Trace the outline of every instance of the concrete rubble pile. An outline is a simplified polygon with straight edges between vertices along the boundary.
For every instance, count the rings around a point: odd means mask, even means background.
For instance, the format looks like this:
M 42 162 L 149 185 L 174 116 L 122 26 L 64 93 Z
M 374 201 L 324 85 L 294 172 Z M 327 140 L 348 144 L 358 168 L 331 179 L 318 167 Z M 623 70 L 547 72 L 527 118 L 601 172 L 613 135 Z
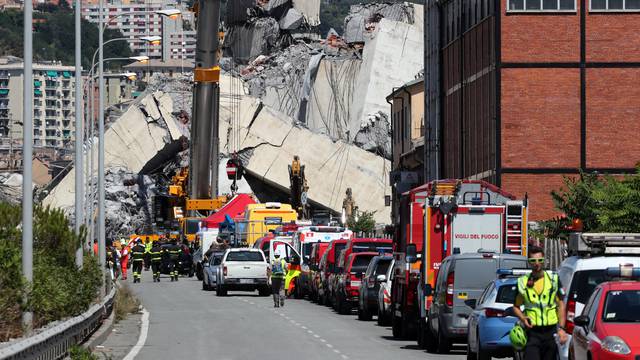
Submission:
M 23 178 L 21 174 L 17 173 L 11 173 L 5 172 L 0 174 L 0 201 L 7 202 L 15 205 L 21 203 L 22 199 L 22 186 Z
M 313 35 L 312 28 L 319 25 L 320 0 L 239 0 L 241 1 L 228 2 L 225 20 L 227 31 L 224 38 L 223 49 L 224 56 L 233 59 L 235 63 L 247 64 L 261 55 L 266 55 L 284 48 L 292 44 L 295 38 L 307 38 Z
M 423 10 L 421 5 L 405 3 L 375 3 L 353 6 L 345 21 L 345 32 L 342 37 L 333 30 L 323 41 L 297 42 L 284 49 L 271 51 L 257 56 L 238 71 L 247 84 L 249 94 L 262 100 L 264 104 L 284 113 L 313 132 L 328 135 L 331 139 L 352 142 L 365 149 L 390 159 L 390 125 L 389 106 L 386 99 L 392 88 L 400 86 L 415 77 L 423 68 Z
M 105 196 L 107 200 L 107 233 L 109 237 L 122 236 L 142 226 L 150 224 L 151 197 L 156 193 L 164 191 L 169 180 L 167 174 L 182 164 L 180 153 L 184 151 L 188 145 L 188 134 L 185 124 L 181 123 L 174 115 L 172 98 L 168 94 L 161 92 L 145 92 L 105 131 Z M 43 201 L 44 205 L 61 208 L 71 215 L 73 214 L 75 184 L 73 168 L 50 192 Z M 97 188 L 91 195 L 97 205 Z M 97 159 L 97 146 L 94 146 L 94 159 Z M 92 180 L 97 184 L 97 174 Z

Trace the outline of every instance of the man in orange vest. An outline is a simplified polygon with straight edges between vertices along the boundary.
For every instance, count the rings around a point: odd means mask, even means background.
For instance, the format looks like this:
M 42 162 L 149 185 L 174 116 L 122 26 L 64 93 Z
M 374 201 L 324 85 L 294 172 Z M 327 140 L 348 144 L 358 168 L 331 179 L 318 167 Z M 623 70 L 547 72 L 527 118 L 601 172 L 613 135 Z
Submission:
M 127 272 L 128 262 L 130 250 L 130 243 L 125 243 L 125 239 L 122 239 L 121 262 L 122 275 L 122 279 L 125 280 L 127 279 Z

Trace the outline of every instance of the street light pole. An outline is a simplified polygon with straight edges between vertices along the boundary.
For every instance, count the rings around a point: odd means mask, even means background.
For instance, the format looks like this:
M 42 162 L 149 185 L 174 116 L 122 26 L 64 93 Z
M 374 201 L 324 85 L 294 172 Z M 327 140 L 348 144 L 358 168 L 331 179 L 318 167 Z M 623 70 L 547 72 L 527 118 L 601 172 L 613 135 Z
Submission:
M 32 67 L 33 51 L 33 32 L 32 23 L 33 1 L 24 1 L 24 61 L 23 84 L 23 184 L 22 215 L 22 274 L 28 285 L 33 282 L 33 198 L 32 175 L 33 133 L 33 71 Z M 28 307 L 23 313 L 22 320 L 26 335 L 30 333 L 32 329 L 32 313 Z
M 75 97 L 75 227 L 76 235 L 79 237 L 84 218 L 83 209 L 83 142 L 82 95 L 82 77 L 81 54 L 81 0 L 76 0 L 75 17 L 75 76 L 76 80 Z M 83 264 L 83 240 L 76 251 L 76 265 L 81 268 Z
M 99 139 L 98 162 L 98 233 L 99 263 L 103 272 L 106 264 L 105 211 L 105 188 L 104 169 L 105 157 L 104 134 L 104 89 L 103 68 L 104 50 L 103 46 L 104 18 L 104 0 L 100 0 L 99 4 L 100 10 L 99 21 L 99 79 L 98 124 Z

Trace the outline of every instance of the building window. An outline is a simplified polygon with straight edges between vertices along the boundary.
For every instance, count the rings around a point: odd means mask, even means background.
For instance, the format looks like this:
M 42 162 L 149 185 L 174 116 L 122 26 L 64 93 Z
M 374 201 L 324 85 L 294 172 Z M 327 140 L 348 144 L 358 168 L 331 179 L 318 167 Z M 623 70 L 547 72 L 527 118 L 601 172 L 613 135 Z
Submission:
M 590 10 L 598 12 L 599 11 L 640 11 L 640 0 L 590 0 Z
M 576 0 L 509 0 L 508 12 L 540 12 L 544 11 L 555 12 L 561 11 L 574 12 L 576 9 Z M 607 0 L 610 1 L 623 1 L 621 0 Z

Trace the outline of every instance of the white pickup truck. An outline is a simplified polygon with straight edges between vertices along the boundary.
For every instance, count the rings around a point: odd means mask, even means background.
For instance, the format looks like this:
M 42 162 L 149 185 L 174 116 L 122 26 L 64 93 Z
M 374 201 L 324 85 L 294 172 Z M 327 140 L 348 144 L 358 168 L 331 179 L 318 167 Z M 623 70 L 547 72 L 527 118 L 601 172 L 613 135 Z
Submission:
M 268 264 L 262 251 L 254 248 L 233 248 L 228 250 L 224 253 L 218 274 L 219 278 L 217 281 L 216 296 L 226 296 L 229 290 L 246 291 L 253 291 L 258 290 L 261 296 L 267 296 L 272 293 L 268 284 L 268 278 L 267 274 Z

